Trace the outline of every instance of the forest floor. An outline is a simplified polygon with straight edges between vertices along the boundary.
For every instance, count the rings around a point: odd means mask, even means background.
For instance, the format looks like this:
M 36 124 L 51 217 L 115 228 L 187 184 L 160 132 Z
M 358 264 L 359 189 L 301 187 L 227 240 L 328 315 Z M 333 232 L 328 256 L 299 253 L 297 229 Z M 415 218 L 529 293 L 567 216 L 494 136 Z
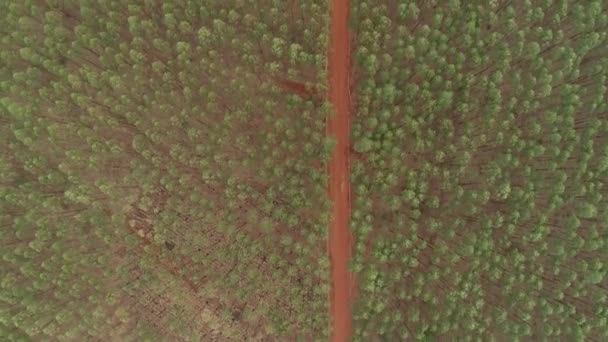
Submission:
M 350 203 L 350 189 L 348 176 L 349 168 L 350 101 L 349 90 L 349 36 L 347 23 L 348 15 L 348 0 L 332 0 L 330 12 L 330 33 L 328 57 L 329 98 L 333 106 L 334 112 L 327 124 L 327 134 L 334 137 L 336 143 L 328 166 L 329 176 L 328 192 L 333 205 L 332 206 L 328 246 L 330 261 L 331 279 L 330 302 L 331 342 L 342 342 L 347 340 L 350 330 L 350 302 L 353 286 L 352 274 L 348 270 L 348 262 L 350 255 L 352 238 L 349 231 Z

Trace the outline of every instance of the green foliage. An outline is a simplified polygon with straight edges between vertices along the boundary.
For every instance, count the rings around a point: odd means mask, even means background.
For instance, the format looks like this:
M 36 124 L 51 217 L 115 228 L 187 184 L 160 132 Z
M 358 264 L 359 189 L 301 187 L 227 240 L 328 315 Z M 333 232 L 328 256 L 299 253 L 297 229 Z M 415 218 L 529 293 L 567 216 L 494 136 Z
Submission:
M 362 137 L 361 139 L 355 142 L 354 147 L 357 152 L 366 153 L 364 152 L 369 152 L 373 149 L 374 145 L 373 141 L 372 141 L 366 137 Z
M 582 218 L 588 219 L 595 218 L 597 215 L 597 208 L 593 205 L 589 203 L 583 203 L 578 205 L 577 210 L 577 215 Z
M 320 94 L 304 96 L 281 86 L 282 79 L 314 89 L 325 89 L 327 11 L 325 1 L 144 1 L 0 1 L 0 217 L 2 248 L 0 294 L 0 340 L 80 341 L 279 340 L 322 338 L 327 335 L 327 293 L 316 290 L 327 288 L 325 178 L 321 177 L 331 145 L 323 139 L 328 106 Z
M 352 2 L 353 60 L 357 82 L 353 87 L 354 109 L 351 134 L 355 151 L 352 163 L 353 212 L 350 223 L 355 237 L 353 263 L 359 290 L 353 313 L 354 341 L 447 340 L 604 340 L 608 329 L 606 316 L 608 204 L 606 195 L 608 126 L 605 83 L 608 76 L 608 16 L 604 2 L 540 1 L 357 1 Z

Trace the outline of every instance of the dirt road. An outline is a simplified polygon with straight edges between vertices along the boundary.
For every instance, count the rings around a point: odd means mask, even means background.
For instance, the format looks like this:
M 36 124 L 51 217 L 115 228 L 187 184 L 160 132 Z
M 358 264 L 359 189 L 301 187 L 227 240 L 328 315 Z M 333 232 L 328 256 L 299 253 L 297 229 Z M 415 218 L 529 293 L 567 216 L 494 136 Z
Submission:
M 329 182 L 328 189 L 330 198 L 333 203 L 331 217 L 328 246 L 330 259 L 331 279 L 330 308 L 331 330 L 331 341 L 336 342 L 346 341 L 350 332 L 350 314 L 349 305 L 352 289 L 352 276 L 348 270 L 348 261 L 350 257 L 351 243 L 351 237 L 349 229 L 350 202 L 348 177 L 349 163 L 349 130 L 350 126 L 349 113 L 350 106 L 349 89 L 349 38 L 347 22 L 348 16 L 348 0 L 332 0 L 330 12 L 330 33 L 328 57 L 329 63 L 329 96 L 334 108 L 334 114 L 328 122 L 327 133 L 336 139 L 336 144 L 329 163 Z

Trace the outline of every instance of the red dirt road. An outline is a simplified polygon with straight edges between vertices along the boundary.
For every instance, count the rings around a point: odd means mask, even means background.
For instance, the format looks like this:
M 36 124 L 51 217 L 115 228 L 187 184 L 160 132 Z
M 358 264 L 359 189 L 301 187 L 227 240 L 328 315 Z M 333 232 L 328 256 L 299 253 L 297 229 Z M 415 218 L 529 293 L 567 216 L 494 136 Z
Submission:
M 333 204 L 331 214 L 328 248 L 329 252 L 331 276 L 330 304 L 331 342 L 343 342 L 347 340 L 350 332 L 350 301 L 353 285 L 353 278 L 348 269 L 352 239 L 349 231 L 350 197 L 348 174 L 349 166 L 349 144 L 350 118 L 349 109 L 350 105 L 349 90 L 349 36 L 347 23 L 348 15 L 348 0 L 332 0 L 330 11 L 330 31 L 328 56 L 329 98 L 334 108 L 334 112 L 327 125 L 327 134 L 334 137 L 336 142 L 329 164 L 329 181 L 328 188 L 329 196 Z

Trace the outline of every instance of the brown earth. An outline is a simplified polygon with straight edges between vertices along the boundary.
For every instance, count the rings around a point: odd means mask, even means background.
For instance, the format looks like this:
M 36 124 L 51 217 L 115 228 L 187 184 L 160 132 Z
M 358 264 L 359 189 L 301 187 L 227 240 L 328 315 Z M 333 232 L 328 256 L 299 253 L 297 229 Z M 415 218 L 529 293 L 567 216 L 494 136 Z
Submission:
M 336 142 L 328 167 L 329 175 L 328 191 L 332 206 L 328 246 L 330 261 L 331 276 L 330 305 L 331 333 L 331 341 L 342 342 L 348 339 L 351 327 L 350 302 L 353 286 L 353 278 L 348 269 L 351 247 L 351 236 L 349 230 L 350 200 L 350 190 L 348 178 L 349 162 L 349 135 L 350 121 L 349 106 L 350 102 L 349 93 L 349 36 L 347 23 L 348 15 L 348 0 L 332 0 L 330 12 L 330 32 L 328 58 L 329 98 L 335 111 L 327 124 L 327 134 L 334 137 Z
M 309 89 L 305 83 L 283 78 L 278 78 L 276 77 L 272 79 L 284 89 L 290 92 L 292 92 L 298 95 L 302 98 L 310 98 L 314 96 L 318 95 L 316 89 Z

